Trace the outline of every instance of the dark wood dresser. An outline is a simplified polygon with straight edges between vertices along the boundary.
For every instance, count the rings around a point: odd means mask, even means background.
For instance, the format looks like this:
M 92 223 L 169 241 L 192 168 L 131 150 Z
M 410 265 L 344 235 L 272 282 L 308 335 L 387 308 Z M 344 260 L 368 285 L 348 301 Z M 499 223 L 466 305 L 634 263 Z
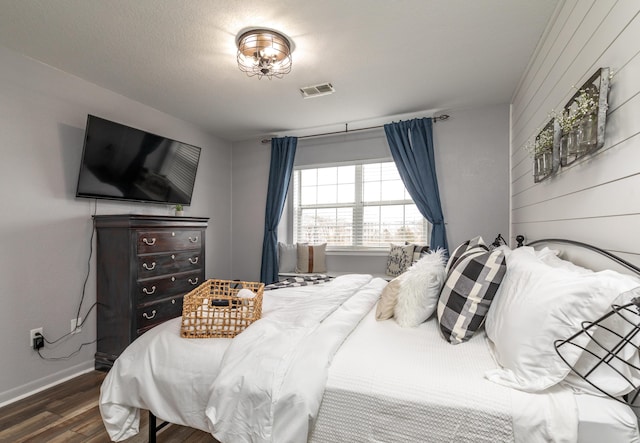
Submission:
M 121 215 L 105 215 L 93 216 L 96 230 L 97 282 L 97 351 L 95 357 L 95 369 L 108 370 L 126 346 L 146 331 L 163 322 L 182 314 L 182 297 L 205 280 L 205 233 L 209 218 L 135 215 Z

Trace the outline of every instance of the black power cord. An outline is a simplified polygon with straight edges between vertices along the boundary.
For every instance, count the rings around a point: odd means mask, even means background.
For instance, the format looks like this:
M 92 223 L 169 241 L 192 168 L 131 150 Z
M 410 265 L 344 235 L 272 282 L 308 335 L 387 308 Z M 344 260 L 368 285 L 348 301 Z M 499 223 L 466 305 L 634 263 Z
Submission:
M 91 269 L 91 260 L 93 253 L 93 242 L 95 230 L 92 225 L 92 227 L 89 244 L 90 245 L 89 252 L 89 256 L 87 262 L 87 270 L 83 284 L 81 298 L 75 319 L 79 318 L 86 293 L 86 289 Z M 41 359 L 52 361 L 65 360 L 70 358 L 79 353 L 83 346 L 95 343 L 98 340 L 92 340 L 94 341 L 82 343 L 78 349 L 67 356 L 57 357 L 51 357 L 43 356 L 40 348 L 36 350 Z M 68 337 L 74 334 L 74 331 L 65 334 L 54 340 L 50 341 L 43 335 L 41 336 L 46 344 L 51 345 L 55 344 Z M 75 328 L 80 328 L 83 326 L 92 310 L 97 306 L 97 302 L 94 302 L 90 307 L 80 323 Z M 93 216 L 95 216 L 97 212 L 97 199 L 94 199 L 94 207 Z
M 97 342 L 97 340 L 92 340 L 94 341 L 82 343 L 78 349 L 72 352 L 72 353 L 65 356 L 59 357 L 51 357 L 43 356 L 41 352 L 41 349 L 37 349 L 38 354 L 41 359 L 49 361 L 56 361 L 65 360 L 69 359 L 79 353 L 84 346 L 92 344 Z

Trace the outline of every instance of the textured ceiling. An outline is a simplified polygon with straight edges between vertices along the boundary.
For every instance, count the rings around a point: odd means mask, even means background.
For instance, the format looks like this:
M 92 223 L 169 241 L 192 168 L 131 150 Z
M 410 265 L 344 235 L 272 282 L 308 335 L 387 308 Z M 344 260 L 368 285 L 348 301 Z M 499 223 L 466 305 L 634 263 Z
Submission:
M 224 139 L 235 141 L 273 134 L 341 128 L 347 123 L 353 128 L 387 117 L 424 111 L 433 112 L 490 104 L 509 103 L 529 60 L 559 0 L 216 0 L 0 0 L 0 44 L 33 58 L 195 124 Z M 235 39 L 238 32 L 247 27 L 269 27 L 287 34 L 295 43 L 292 72 L 282 79 L 250 78 L 237 69 Z M 298 88 L 328 81 L 336 88 L 336 94 L 303 100 Z

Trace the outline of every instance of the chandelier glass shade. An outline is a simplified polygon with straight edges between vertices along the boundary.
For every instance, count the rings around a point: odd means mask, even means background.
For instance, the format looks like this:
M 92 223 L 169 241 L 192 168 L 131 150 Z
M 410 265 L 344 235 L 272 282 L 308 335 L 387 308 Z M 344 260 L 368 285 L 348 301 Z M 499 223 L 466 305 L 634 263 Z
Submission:
M 291 55 L 291 43 L 289 39 L 282 34 L 273 30 L 263 29 L 252 29 L 242 33 L 237 37 L 236 41 L 238 49 L 237 60 L 239 68 L 249 76 L 258 76 L 259 79 L 265 76 L 271 79 L 272 77 L 281 78 L 291 71 L 292 60 Z

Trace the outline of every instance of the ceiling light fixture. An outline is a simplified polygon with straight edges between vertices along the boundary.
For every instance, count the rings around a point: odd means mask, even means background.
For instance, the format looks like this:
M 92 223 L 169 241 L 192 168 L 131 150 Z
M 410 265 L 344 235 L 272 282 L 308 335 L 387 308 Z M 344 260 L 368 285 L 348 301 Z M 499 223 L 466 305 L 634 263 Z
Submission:
M 238 48 L 237 59 L 240 70 L 246 73 L 249 77 L 257 75 L 259 79 L 265 76 L 270 79 L 273 77 L 280 78 L 291 71 L 292 60 L 291 56 L 292 48 L 292 42 L 285 36 L 279 32 L 267 29 L 251 29 L 240 33 L 236 39 L 236 43 Z

